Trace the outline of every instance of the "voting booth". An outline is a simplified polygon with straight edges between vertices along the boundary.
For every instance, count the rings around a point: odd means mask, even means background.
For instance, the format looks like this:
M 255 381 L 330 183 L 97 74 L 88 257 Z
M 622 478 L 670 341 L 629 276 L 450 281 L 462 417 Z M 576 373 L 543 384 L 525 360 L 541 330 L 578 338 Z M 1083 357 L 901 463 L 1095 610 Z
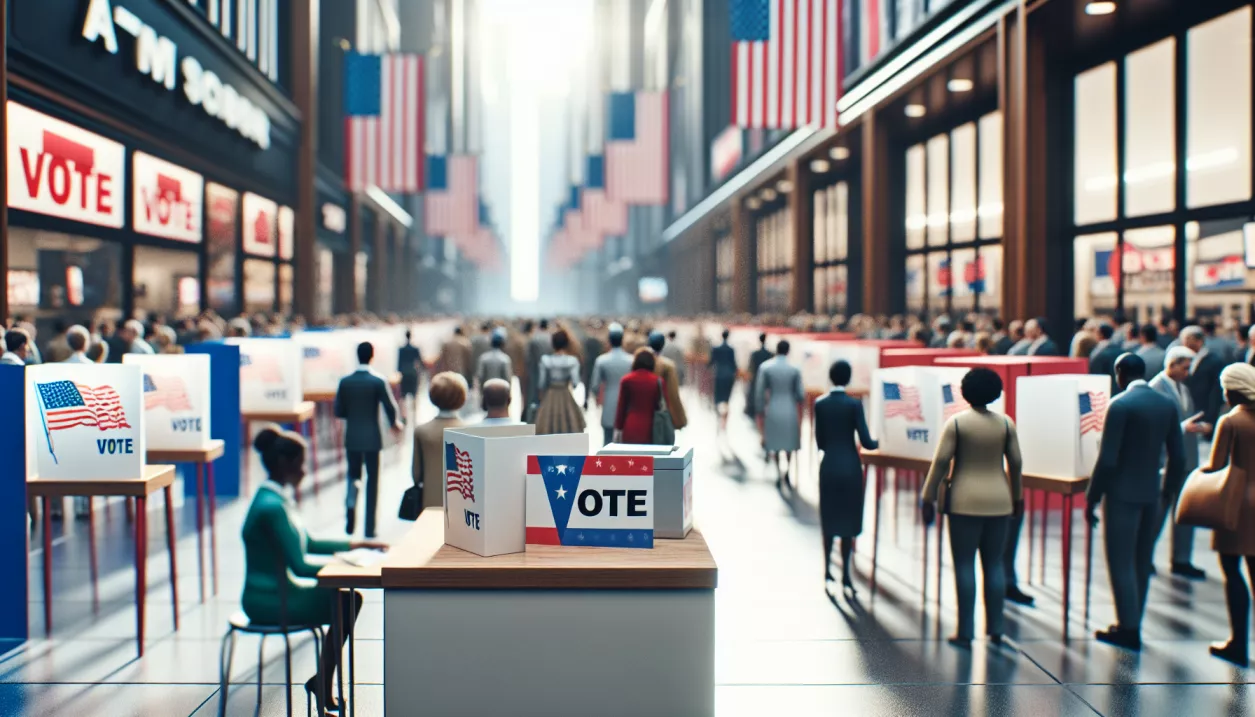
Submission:
M 525 551 L 525 493 L 527 457 L 538 452 L 567 455 L 588 453 L 588 434 L 535 435 L 535 425 L 520 424 L 446 429 L 444 435 L 445 543 L 484 557 Z
M 621 444 L 608 444 L 600 450 L 598 455 L 649 456 L 654 460 L 654 538 L 679 539 L 686 537 L 693 525 L 693 485 L 692 481 L 693 449 L 676 446 Z
M 301 383 L 303 395 L 335 393 L 342 378 L 354 370 L 357 364 L 356 347 L 360 340 L 355 338 L 352 331 L 305 331 L 293 337 L 301 351 Z
M 653 548 L 655 519 L 654 460 L 652 456 L 530 455 L 527 460 L 526 499 L 526 541 L 528 545 L 629 548 Z
M 1021 410 L 1016 422 L 1025 473 L 1065 478 L 1089 477 L 1097 460 L 1111 391 L 1110 380 L 1105 375 L 1067 374 L 1019 377 L 1016 389 Z
M 128 354 L 123 357 L 123 365 L 137 365 L 142 372 L 143 410 L 145 417 L 146 449 L 151 450 L 194 450 L 206 446 L 210 440 L 210 357 L 203 354 Z
M 878 370 L 875 374 L 870 398 L 872 407 L 870 430 L 880 441 L 880 450 L 883 454 L 926 460 L 932 460 L 942 428 L 949 418 L 969 408 L 961 394 L 961 381 L 969 369 L 957 368 L 911 366 Z M 1001 396 L 989 409 L 1000 413 L 1004 412 Z
M 969 356 L 977 356 L 982 355 L 974 349 L 960 348 L 929 348 L 916 347 L 912 348 L 887 348 L 882 351 L 880 357 L 880 368 L 887 368 L 906 366 L 920 366 L 935 365 L 940 359 Z
M 1073 358 L 1038 356 L 961 356 L 936 358 L 936 366 L 947 366 L 982 367 L 990 369 L 999 375 L 1003 383 L 1007 414 L 1014 419 L 1018 418 L 1016 387 L 1019 378 L 1025 376 L 1036 376 L 1066 374 L 1085 374 L 1088 370 L 1088 360 L 1083 358 Z
M 861 342 L 835 342 L 830 345 L 827 362 L 829 365 L 839 359 L 845 360 L 851 365 L 852 373 L 851 380 L 846 389 L 853 393 L 863 394 L 869 392 L 872 387 L 873 376 L 880 367 L 880 359 L 881 347 Z M 826 366 L 824 372 L 826 387 Z
M 112 479 L 134 479 L 142 476 L 146 453 L 145 422 L 142 393 L 143 372 L 138 365 L 110 364 L 73 364 L 57 363 L 26 367 L 26 413 L 28 460 L 28 477 L 75 480 Z
M 828 373 L 832 362 L 831 353 L 832 342 L 807 339 L 801 339 L 791 343 L 789 358 L 790 363 L 799 369 L 802 375 L 803 389 L 808 392 L 825 392 L 829 387 Z
M 229 342 L 240 349 L 240 399 L 242 412 L 292 411 L 303 400 L 302 379 L 302 349 L 294 339 L 257 338 L 253 339 L 233 339 Z

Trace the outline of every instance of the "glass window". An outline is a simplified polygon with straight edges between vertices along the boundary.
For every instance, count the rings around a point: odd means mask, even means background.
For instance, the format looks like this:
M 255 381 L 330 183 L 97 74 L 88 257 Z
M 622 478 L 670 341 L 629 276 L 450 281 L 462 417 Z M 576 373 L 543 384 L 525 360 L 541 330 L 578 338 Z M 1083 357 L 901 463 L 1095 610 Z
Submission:
M 910 147 L 906 153 L 906 221 L 906 245 L 908 249 L 916 249 L 925 247 L 925 232 L 927 225 L 927 217 L 925 203 L 925 150 L 923 144 Z
M 814 270 L 813 275 L 814 311 L 821 314 L 829 312 L 829 299 L 827 291 L 827 268 L 821 267 Z
M 1116 95 L 1115 91 L 1116 67 L 1114 63 L 1107 63 L 1080 74 L 1075 79 L 1074 154 L 1074 203 L 1075 223 L 1079 225 L 1114 220 L 1117 214 L 1116 155 Z
M 1003 257 L 1003 251 L 1001 245 L 986 245 L 979 248 L 975 266 L 970 279 L 978 300 L 978 308 L 984 313 L 996 316 L 1001 316 L 1001 277 Z
M 947 311 L 947 300 L 952 291 L 952 275 L 949 258 L 945 251 L 927 254 L 928 276 L 928 310 L 931 315 Z
M 1244 226 L 1247 222 L 1246 217 L 1202 222 L 1190 222 L 1186 224 L 1187 307 L 1191 315 L 1232 317 L 1241 323 L 1249 323 L 1251 302 L 1255 288 L 1255 272 L 1247 267 L 1245 260 Z
M 1115 312 L 1121 275 L 1117 246 L 1118 234 L 1113 231 L 1095 234 L 1078 236 L 1074 243 L 1074 314 L 1079 317 L 1084 317 L 1104 315 L 1109 316 Z
M 812 239 L 813 253 L 813 262 L 821 264 L 825 263 L 829 260 L 827 249 L 829 242 L 829 231 L 828 192 L 826 188 L 814 192 L 812 197 L 813 225 L 813 235 Z
M 927 242 L 929 246 L 942 246 L 946 244 L 948 231 L 948 214 L 947 197 L 949 180 L 949 135 L 942 134 L 933 137 L 927 141 L 927 191 L 926 196 L 927 218 Z
M 829 274 L 830 310 L 831 314 L 847 315 L 849 304 L 848 266 L 843 264 L 830 267 Z
M 1188 207 L 1197 207 L 1250 199 L 1251 195 L 1251 63 L 1251 7 L 1247 6 L 1195 27 L 1188 31 L 1186 53 L 1187 127 L 1186 194 Z
M 289 313 L 293 310 L 294 296 L 294 288 L 293 269 L 292 264 L 282 263 L 278 268 L 279 310 L 284 313 Z
M 978 234 L 981 239 L 989 239 L 1000 238 L 1003 233 L 1003 125 L 1001 111 L 996 111 L 982 117 L 978 123 L 979 146 L 979 179 Z
M 832 206 L 834 218 L 832 256 L 833 260 L 844 260 L 848 258 L 849 248 L 849 200 L 848 183 L 840 182 L 830 189 L 830 195 L 833 199 Z
M 906 262 L 906 297 L 908 310 L 913 313 L 923 312 L 926 307 L 925 287 L 926 283 L 925 279 L 926 275 L 925 258 L 922 254 L 908 255 Z
M 181 318 L 195 316 L 199 311 L 199 258 L 195 252 L 142 246 L 136 246 L 134 250 L 133 291 L 135 309 L 149 317 L 158 315 Z
M 952 252 L 950 262 L 950 271 L 953 296 L 952 311 L 957 312 L 968 312 L 975 309 L 975 277 L 977 256 L 974 247 L 965 249 L 956 249 Z
M 1123 275 L 1123 304 L 1126 316 L 1132 321 L 1143 323 L 1156 319 L 1165 312 L 1170 313 L 1173 305 L 1174 249 L 1176 234 L 1173 226 L 1156 226 L 1124 231 L 1123 244 L 1120 252 Z
M 229 316 L 238 312 L 236 300 L 236 271 L 235 262 L 237 241 L 238 211 L 238 192 L 209 182 L 206 186 L 206 247 L 208 255 L 208 299 L 209 307 L 220 314 Z
M 950 208 L 951 242 L 969 242 L 976 239 L 976 127 L 974 123 L 967 123 L 953 130 L 951 134 L 952 164 Z
M 119 319 L 122 313 L 122 245 L 93 238 L 11 226 L 9 230 L 7 255 L 9 266 L 6 289 L 13 302 L 10 312 L 32 314 L 39 336 L 52 337 L 51 323 L 56 320 L 90 326 L 98 318 Z
M 1174 106 L 1175 98 L 1175 39 L 1169 38 L 1129 54 L 1125 59 L 1125 169 L 1123 173 L 1125 188 L 1125 216 L 1138 216 L 1168 212 L 1175 208 L 1176 171 Z
M 273 261 L 262 259 L 246 259 L 243 264 L 244 284 L 244 294 L 245 312 L 269 312 L 274 310 L 275 302 L 275 265 Z
M 319 248 L 317 253 L 318 261 L 318 294 L 316 298 L 316 309 L 320 318 L 328 317 L 333 313 L 332 304 L 334 292 L 334 255 L 329 249 Z

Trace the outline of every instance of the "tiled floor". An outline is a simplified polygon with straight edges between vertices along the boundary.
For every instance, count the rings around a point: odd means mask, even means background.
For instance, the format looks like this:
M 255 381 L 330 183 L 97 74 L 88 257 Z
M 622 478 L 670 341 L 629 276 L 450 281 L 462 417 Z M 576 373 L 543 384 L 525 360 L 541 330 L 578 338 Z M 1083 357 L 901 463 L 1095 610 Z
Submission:
M 935 572 L 928 574 L 928 598 L 921 596 L 920 534 L 910 496 L 885 493 L 875 594 L 866 585 L 872 541 L 870 516 L 857 552 L 863 588 L 857 601 L 832 600 L 823 592 L 815 474 L 804 456 L 799 494 L 786 501 L 777 492 L 745 419 L 734 410 L 730 441 L 717 441 L 710 409 L 689 409 L 695 423 L 681 437 L 696 446 L 696 517 L 720 565 L 716 704 L 719 717 L 778 715 L 1139 715 L 1249 715 L 1255 713 L 1253 675 L 1207 656 L 1207 642 L 1228 636 L 1218 566 L 1201 535 L 1195 561 L 1211 575 L 1207 583 L 1191 584 L 1160 576 L 1154 581 L 1142 655 L 1121 652 L 1091 640 L 1092 629 L 1114 621 L 1099 544 L 1096 548 L 1090 622 L 1083 623 L 1083 532 L 1078 522 L 1070 643 L 1062 643 L 1057 513 L 1051 525 L 1046 585 L 1033 570 L 1036 609 L 1008 606 L 1009 645 L 997 650 L 979 641 L 970 652 L 958 651 L 943 641 L 954 630 L 952 577 L 944 572 L 941 607 L 936 604 Z M 218 510 L 219 590 L 199 603 L 192 509 L 186 504 L 179 513 L 179 631 L 173 631 L 163 522 L 152 514 L 146 653 L 136 660 L 131 543 L 120 503 L 100 525 L 101 576 L 99 612 L 93 612 L 84 525 L 54 526 L 54 630 L 50 640 L 44 633 L 39 549 L 30 556 L 30 641 L 0 655 L 0 715 L 216 715 L 219 643 L 229 615 L 237 609 L 243 571 L 238 533 L 247 501 L 225 501 Z M 383 614 L 380 594 L 369 594 L 358 623 L 357 662 L 359 715 L 383 714 Z M 342 529 L 343 486 L 330 466 L 319 498 L 306 497 L 301 509 L 312 531 L 333 534 Z M 252 714 L 258 661 L 256 638 L 241 637 L 236 652 L 228 714 Z M 379 510 L 385 538 L 406 528 L 392 516 L 409 478 L 405 450 L 389 452 Z M 271 639 L 264 648 L 263 715 L 284 715 L 282 641 Z M 312 646 L 302 638 L 294 642 L 293 675 L 300 683 L 313 672 Z M 304 693 L 293 690 L 295 712 L 304 713 Z M 1021 580 L 1025 577 L 1026 553 L 1021 552 Z M 37 530 L 30 544 L 42 545 Z

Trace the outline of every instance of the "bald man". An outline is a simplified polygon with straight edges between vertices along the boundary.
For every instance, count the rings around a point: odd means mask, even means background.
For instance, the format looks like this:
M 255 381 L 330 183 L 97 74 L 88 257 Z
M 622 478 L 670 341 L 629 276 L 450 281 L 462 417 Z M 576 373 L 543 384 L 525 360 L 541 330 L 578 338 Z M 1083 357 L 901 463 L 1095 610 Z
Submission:
M 511 398 L 511 384 L 502 379 L 495 378 L 484 382 L 482 389 L 482 405 L 487 415 L 480 425 L 507 425 L 515 424 L 519 422 L 512 419 L 509 413 Z

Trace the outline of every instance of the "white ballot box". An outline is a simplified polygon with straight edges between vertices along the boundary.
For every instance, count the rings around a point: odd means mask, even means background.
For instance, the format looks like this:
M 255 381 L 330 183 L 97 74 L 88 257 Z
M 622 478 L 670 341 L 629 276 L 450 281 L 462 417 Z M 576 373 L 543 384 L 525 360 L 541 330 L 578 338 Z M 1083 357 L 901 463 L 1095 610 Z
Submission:
M 525 551 L 525 491 L 528 456 L 537 453 L 586 454 L 589 448 L 588 433 L 535 436 L 535 426 L 526 424 L 446 429 L 444 435 L 445 543 L 484 557 Z
M 240 352 L 240 374 L 241 412 L 252 412 L 283 411 L 292 410 L 303 400 L 302 377 L 302 349 L 293 339 L 265 338 L 229 339 L 228 343 L 239 346 Z
M 28 470 L 43 478 L 84 480 L 140 478 L 143 474 L 146 451 L 141 368 L 134 365 L 110 364 L 75 364 L 57 363 L 26 367 L 26 414 L 28 442 Z
M 687 536 L 693 525 L 693 485 L 692 481 L 693 449 L 662 445 L 609 444 L 601 449 L 597 455 L 650 456 L 654 459 L 654 538 L 681 539 Z
M 589 456 L 569 455 L 530 455 L 527 460 L 527 511 L 526 540 L 527 544 L 619 548 L 652 548 L 655 528 L 654 461 L 653 456 Z
M 1017 429 L 1023 461 L 1023 472 L 1064 478 L 1089 477 L 1097 460 L 1105 417 L 1110 399 L 1110 379 L 1105 375 L 1061 374 L 1055 375 L 1019 377 L 1017 381 Z
M 123 356 L 123 365 L 137 365 L 142 371 L 143 410 L 145 414 L 146 450 L 189 450 L 203 448 L 210 442 L 210 357 L 206 354 L 127 354 Z
M 948 419 L 969 408 L 961 394 L 961 381 L 969 368 L 922 367 L 913 366 L 880 369 L 875 372 L 871 394 L 871 431 L 880 440 L 880 449 L 884 454 L 928 460 L 933 457 L 942 428 Z M 1003 396 L 988 407 L 999 414 L 1004 412 Z

